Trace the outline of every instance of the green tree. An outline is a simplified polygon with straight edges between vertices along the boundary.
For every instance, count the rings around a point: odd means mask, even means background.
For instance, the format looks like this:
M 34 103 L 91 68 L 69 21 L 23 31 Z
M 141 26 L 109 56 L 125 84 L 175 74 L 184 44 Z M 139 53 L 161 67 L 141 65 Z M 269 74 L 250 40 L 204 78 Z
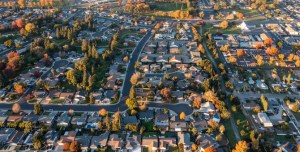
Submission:
M 36 102 L 34 105 L 34 114 L 39 115 L 41 115 L 42 114 L 44 110 L 41 104 Z

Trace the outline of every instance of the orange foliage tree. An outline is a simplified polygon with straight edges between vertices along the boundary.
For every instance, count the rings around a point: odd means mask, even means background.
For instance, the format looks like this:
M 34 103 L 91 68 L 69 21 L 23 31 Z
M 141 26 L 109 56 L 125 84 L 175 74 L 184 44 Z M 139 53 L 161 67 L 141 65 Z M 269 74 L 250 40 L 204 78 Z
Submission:
M 277 48 L 275 47 L 270 47 L 266 49 L 266 54 L 271 55 L 273 56 L 278 54 L 279 52 Z
M 245 51 L 241 49 L 239 50 L 237 50 L 237 56 L 240 57 L 244 56 L 245 55 Z

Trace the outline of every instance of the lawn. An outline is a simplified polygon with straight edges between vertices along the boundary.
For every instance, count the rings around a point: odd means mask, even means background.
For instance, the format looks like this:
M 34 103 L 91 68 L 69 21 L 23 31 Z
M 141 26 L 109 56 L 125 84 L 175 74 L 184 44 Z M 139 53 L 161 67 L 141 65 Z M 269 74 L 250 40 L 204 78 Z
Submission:
M 144 132 L 143 135 L 145 137 L 150 137 L 157 136 L 157 132 Z
M 179 152 L 178 147 L 171 147 L 171 145 L 168 150 L 165 151 L 167 152 Z
M 145 125 L 146 131 L 153 131 L 153 129 L 154 123 L 152 121 L 146 122 L 148 121 L 141 120 L 141 123 L 144 127 Z
M 150 3 L 147 4 L 149 4 L 151 9 L 157 11 L 169 11 L 180 10 L 182 9 L 183 11 L 187 9 L 187 7 L 186 3 L 176 3 L 178 4 L 174 3 L 160 2 L 155 2 L 151 1 L 149 2 L 149 0 L 147 1 Z
M 214 27 L 212 26 L 214 25 L 208 24 L 207 24 L 203 26 L 205 32 L 204 33 L 207 31 L 210 31 L 212 34 L 216 34 L 216 32 L 221 32 L 223 34 L 237 34 L 241 33 L 240 27 L 239 29 L 236 25 L 229 26 L 229 27 L 225 29 Z
M 229 145 L 232 147 L 234 147 L 237 142 L 234 132 L 232 129 L 232 127 L 230 121 L 225 121 L 223 122 L 222 122 L 225 127 L 226 131 L 225 130 L 225 134 L 229 141 Z
M 299 122 L 300 120 L 300 112 L 292 112 L 295 117 Z
M 48 103 L 53 104 L 63 104 L 65 100 L 57 98 L 55 99 L 53 99 Z
M 233 112 L 233 117 L 235 121 L 235 123 L 237 123 L 238 119 L 240 122 L 239 126 L 238 124 L 236 124 L 237 126 L 240 133 L 242 130 L 244 130 L 246 134 L 244 135 L 246 136 L 243 136 L 240 134 L 241 136 L 241 138 L 246 139 L 248 138 L 250 133 L 250 129 L 251 129 L 249 124 L 248 121 L 244 115 L 241 111 L 237 111 L 239 112 Z

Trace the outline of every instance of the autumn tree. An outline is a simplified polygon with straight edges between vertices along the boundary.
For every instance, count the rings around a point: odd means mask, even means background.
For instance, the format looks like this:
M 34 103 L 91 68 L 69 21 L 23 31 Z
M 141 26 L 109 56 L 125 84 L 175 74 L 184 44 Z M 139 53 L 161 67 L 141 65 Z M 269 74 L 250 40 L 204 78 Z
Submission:
M 237 59 L 233 56 L 229 56 L 231 57 L 228 57 L 228 61 L 231 63 L 236 63 Z
M 69 150 L 70 148 L 70 152 L 79 152 L 81 150 L 81 146 L 79 142 L 77 140 L 73 140 L 70 145 Z
M 105 117 L 108 113 L 106 109 L 102 108 L 102 109 L 98 111 L 98 113 L 101 117 Z
M 237 12 L 236 15 L 239 20 L 242 20 L 244 18 L 244 14 L 242 13 Z
M 240 57 L 244 56 L 245 55 L 245 51 L 241 49 L 237 50 L 237 56 Z
M 27 23 L 25 26 L 25 30 L 29 33 L 33 33 L 34 32 L 36 28 L 34 24 L 32 23 Z
M 210 147 L 204 149 L 204 152 L 216 152 L 216 149 L 214 147 L 210 146 Z
M 165 88 L 167 87 L 163 88 L 160 92 L 161 95 L 165 98 L 170 98 L 172 95 L 172 90 L 169 88 Z
M 275 47 L 270 47 L 266 49 L 266 54 L 274 56 L 278 54 L 279 52 L 277 48 Z
M 180 115 L 180 119 L 183 120 L 185 119 L 186 115 L 184 112 L 181 112 Z
M 226 29 L 228 26 L 228 22 L 225 20 L 220 23 L 220 27 L 223 29 Z
M 25 6 L 25 0 L 18 0 L 18 5 L 19 3 L 20 8 L 24 8 Z
M 291 110 L 294 112 L 298 112 L 299 110 L 299 101 L 297 99 L 294 104 L 292 106 Z
M 202 98 L 201 97 L 198 97 L 194 98 L 194 100 L 192 106 L 193 104 L 193 108 L 200 109 L 201 108 Z
M 39 115 L 41 115 L 42 114 L 44 110 L 41 104 L 36 102 L 34 105 L 34 114 Z
M 203 54 L 205 53 L 205 50 L 202 44 L 199 44 L 197 50 Z
M 25 90 L 25 85 L 21 83 L 18 82 L 14 84 L 14 86 L 15 92 L 19 94 L 19 95 L 23 94 L 23 93 Z
M 266 40 L 265 38 L 264 44 L 267 48 L 268 47 L 272 45 L 273 41 L 271 38 L 267 38 Z
M 232 152 L 247 152 L 248 148 L 248 146 L 246 142 L 247 141 L 240 141 L 236 144 L 235 149 L 232 150 Z
M 260 98 L 261 99 L 261 103 L 265 112 L 268 110 L 268 102 L 264 95 L 262 94 Z
M 137 100 L 134 98 L 129 98 L 126 100 L 126 104 L 130 110 L 137 108 Z
M 225 132 L 225 128 L 224 125 L 221 125 L 219 128 L 220 133 L 223 134 Z
M 18 114 L 19 114 L 21 110 L 21 106 L 17 103 L 14 103 L 12 107 L 12 109 L 13 113 Z
M 138 80 L 141 76 L 142 75 L 138 72 L 134 73 L 131 77 L 130 82 L 133 84 L 131 85 L 136 85 L 138 82 Z
M 256 55 L 255 58 L 257 62 L 257 65 L 260 66 L 264 65 L 263 57 L 259 55 Z

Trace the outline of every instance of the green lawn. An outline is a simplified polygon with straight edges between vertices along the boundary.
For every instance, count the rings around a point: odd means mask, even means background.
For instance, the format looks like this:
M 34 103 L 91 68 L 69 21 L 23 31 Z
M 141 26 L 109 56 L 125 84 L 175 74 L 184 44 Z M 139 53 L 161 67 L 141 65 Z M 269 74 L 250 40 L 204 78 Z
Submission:
M 153 129 L 154 123 L 152 121 L 146 122 L 148 121 L 141 120 L 141 123 L 144 127 L 145 125 L 146 131 L 153 131 Z
M 300 120 L 300 112 L 292 112 L 295 117 L 299 122 Z
M 165 152 L 179 152 L 178 147 L 169 147 L 169 149 Z
M 222 122 L 225 127 L 226 130 L 225 133 L 226 136 L 229 141 L 229 145 L 232 147 L 234 147 L 237 142 L 234 132 L 232 129 L 232 127 L 230 121 L 225 121 L 223 122 Z
M 185 4 L 177 3 L 179 4 L 173 3 L 157 2 L 156 3 L 152 5 L 151 3 L 150 6 L 151 7 L 152 7 L 157 11 L 170 11 L 179 10 L 183 9 L 181 10 L 185 10 L 187 9 L 187 5 Z
M 157 136 L 157 132 L 145 132 L 144 131 L 143 136 L 148 137 L 150 137 Z
M 213 34 L 217 33 L 215 32 L 220 32 L 224 34 L 237 34 L 241 33 L 241 31 L 236 25 L 230 26 L 226 29 L 225 29 L 214 27 L 210 24 L 207 24 L 203 26 L 204 30 L 204 34 L 206 31 L 209 31 Z
M 53 104 L 63 104 L 65 100 L 57 98 L 55 99 L 53 99 L 48 103 Z

